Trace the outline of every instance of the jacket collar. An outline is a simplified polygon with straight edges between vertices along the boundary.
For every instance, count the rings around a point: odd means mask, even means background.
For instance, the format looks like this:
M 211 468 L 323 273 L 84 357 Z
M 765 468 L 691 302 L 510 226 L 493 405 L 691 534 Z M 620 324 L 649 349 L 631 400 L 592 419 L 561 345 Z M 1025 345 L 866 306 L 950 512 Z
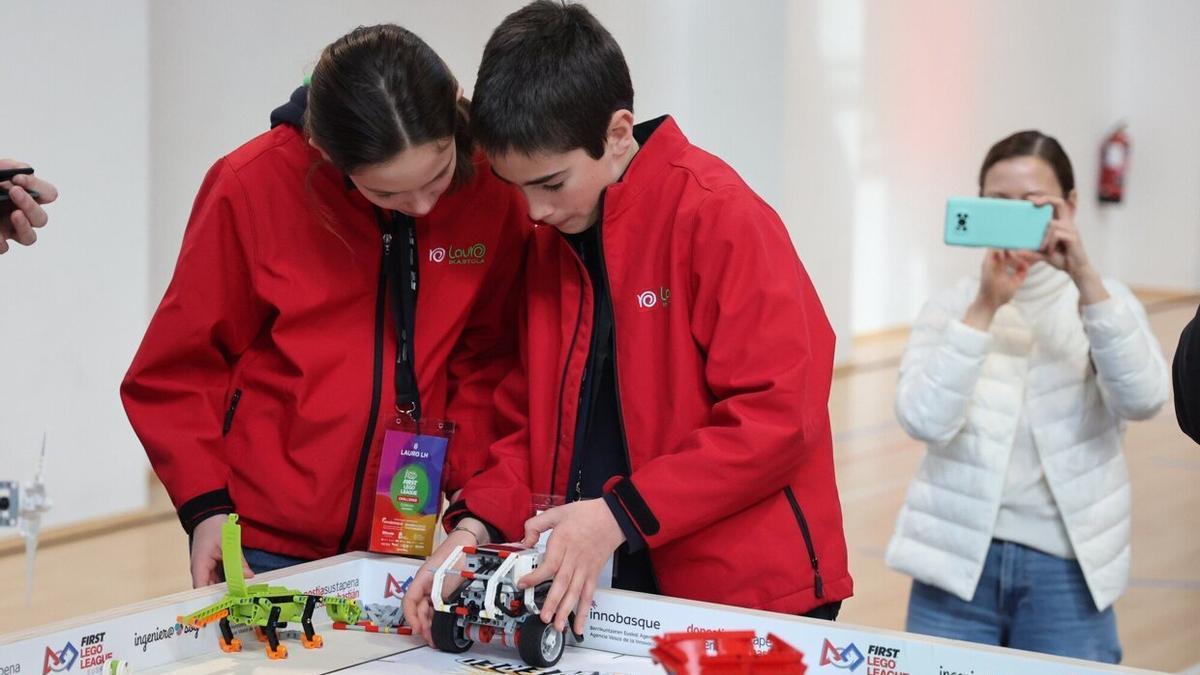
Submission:
M 1035 302 L 1059 294 L 1069 287 L 1072 283 L 1069 275 L 1044 262 L 1038 262 L 1031 267 L 1025 280 L 1014 298 L 1017 303 Z
M 640 195 L 658 182 L 663 173 L 690 144 L 672 117 L 664 116 L 638 125 L 635 134 L 640 129 L 648 129 L 652 133 L 639 149 L 626 171 L 622 180 L 609 186 L 605 192 L 602 205 L 604 217 L 608 219 L 616 217 L 636 202 Z

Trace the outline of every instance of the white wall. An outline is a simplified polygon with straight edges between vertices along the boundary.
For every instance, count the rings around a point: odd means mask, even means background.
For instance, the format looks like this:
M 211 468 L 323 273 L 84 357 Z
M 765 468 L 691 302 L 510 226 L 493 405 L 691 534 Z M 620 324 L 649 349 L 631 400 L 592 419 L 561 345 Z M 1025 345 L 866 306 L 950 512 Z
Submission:
M 48 433 L 47 486 L 55 507 L 45 522 L 52 525 L 134 509 L 145 505 L 146 465 L 144 455 L 125 418 L 118 397 L 118 385 L 144 328 L 148 278 L 144 272 L 148 249 L 149 124 L 146 0 L 116 0 L 104 3 L 5 3 L 0 33 L 6 63 L 0 70 L 0 155 L 25 160 L 60 189 L 60 201 L 48 207 L 51 220 L 32 249 L 16 246 L 0 259 L 0 463 L 0 479 L 32 480 L 43 431 Z
M 1117 23 L 1115 60 L 1110 75 L 1116 83 L 1111 97 L 1114 116 L 1128 120 L 1133 138 L 1130 175 L 1127 185 L 1127 203 L 1113 210 L 1110 217 L 1113 270 L 1122 277 L 1136 283 L 1167 287 L 1200 288 L 1200 4 L 1192 0 L 1158 0 L 1154 3 L 1122 2 L 1113 20 Z

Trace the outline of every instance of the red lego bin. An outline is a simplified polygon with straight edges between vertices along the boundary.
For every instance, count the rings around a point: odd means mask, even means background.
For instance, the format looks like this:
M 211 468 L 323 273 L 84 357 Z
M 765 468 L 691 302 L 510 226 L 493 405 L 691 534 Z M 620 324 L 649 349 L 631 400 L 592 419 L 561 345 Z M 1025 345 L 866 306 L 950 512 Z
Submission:
M 752 631 L 708 631 L 704 632 L 671 633 L 654 638 L 655 645 L 650 651 L 651 657 L 671 675 L 802 675 L 807 670 L 803 663 L 803 654 L 772 633 L 767 635 L 771 647 L 762 653 L 755 650 L 756 633 Z

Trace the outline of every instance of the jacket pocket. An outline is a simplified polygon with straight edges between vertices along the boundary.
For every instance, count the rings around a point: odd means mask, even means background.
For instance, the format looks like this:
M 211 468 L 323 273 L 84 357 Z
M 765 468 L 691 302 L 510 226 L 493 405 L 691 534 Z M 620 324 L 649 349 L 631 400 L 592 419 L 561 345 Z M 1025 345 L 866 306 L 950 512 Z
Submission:
M 791 487 L 787 486 L 784 490 L 785 495 L 788 500 L 800 530 L 814 575 L 814 594 L 817 599 L 823 599 L 823 582 L 819 568 L 819 561 L 817 557 L 809 528 L 806 520 Z
M 229 404 L 226 410 L 222 430 L 222 436 L 227 435 L 231 430 L 235 414 L 242 396 L 242 390 L 239 388 L 235 388 L 230 398 Z

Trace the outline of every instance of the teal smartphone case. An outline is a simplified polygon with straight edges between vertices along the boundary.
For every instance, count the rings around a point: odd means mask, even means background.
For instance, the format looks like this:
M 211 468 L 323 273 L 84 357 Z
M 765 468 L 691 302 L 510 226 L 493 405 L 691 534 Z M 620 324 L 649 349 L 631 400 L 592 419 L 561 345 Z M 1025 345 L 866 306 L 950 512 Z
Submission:
M 1026 200 L 997 199 L 973 197 L 952 197 L 947 201 L 945 223 L 945 243 L 949 245 L 1006 249 L 1036 250 L 1040 248 L 1054 209 L 1050 204 L 1038 207 Z

